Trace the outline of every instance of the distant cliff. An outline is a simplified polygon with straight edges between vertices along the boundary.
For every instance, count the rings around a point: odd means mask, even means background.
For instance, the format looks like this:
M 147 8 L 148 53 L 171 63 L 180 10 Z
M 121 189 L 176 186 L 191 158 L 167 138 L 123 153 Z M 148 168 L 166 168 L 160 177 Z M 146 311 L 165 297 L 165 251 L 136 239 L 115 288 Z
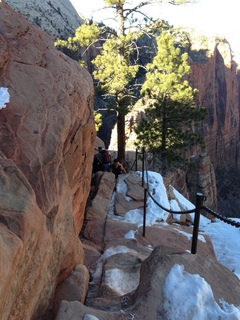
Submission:
M 208 111 L 208 117 L 204 123 L 203 130 L 206 143 L 206 150 L 215 168 L 222 167 L 236 166 L 240 164 L 240 160 L 238 152 L 239 146 L 239 106 L 237 70 L 237 65 L 232 59 L 232 54 L 230 45 L 226 40 L 210 39 L 203 41 L 195 41 L 192 46 L 190 55 L 192 72 L 190 77 L 192 86 L 199 90 L 198 99 L 198 104 L 207 107 Z

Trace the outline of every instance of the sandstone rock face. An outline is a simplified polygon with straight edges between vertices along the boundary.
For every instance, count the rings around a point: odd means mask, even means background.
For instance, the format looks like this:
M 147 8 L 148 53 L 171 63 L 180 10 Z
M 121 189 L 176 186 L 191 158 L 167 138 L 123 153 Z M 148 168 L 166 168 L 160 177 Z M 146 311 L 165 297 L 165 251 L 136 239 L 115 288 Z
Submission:
M 216 182 L 215 171 L 208 155 L 203 151 L 199 156 L 199 157 L 196 161 L 197 169 L 189 170 L 187 177 L 187 183 L 189 195 L 189 198 L 191 202 L 195 203 L 196 195 L 199 192 L 203 194 L 206 197 L 205 204 L 206 205 L 214 210 L 217 210 L 217 195 Z
M 53 315 L 55 316 L 59 308 L 59 304 L 60 304 L 62 300 L 73 301 L 78 301 L 82 303 L 84 303 L 88 289 L 89 275 L 88 269 L 83 265 L 77 265 L 70 274 L 64 281 L 60 283 L 55 292 L 53 307 Z
M 192 50 L 200 52 L 205 52 L 203 62 L 197 58 L 191 61 L 191 84 L 199 90 L 198 99 L 198 104 L 207 107 L 208 111 L 208 115 L 203 128 L 206 145 L 206 151 L 215 169 L 219 167 L 238 165 L 240 160 L 238 155 L 239 143 L 239 112 L 238 93 L 237 70 L 236 72 L 237 64 L 232 60 L 231 53 L 231 49 L 228 43 L 224 42 L 209 41 L 205 47 L 201 44 L 193 44 Z
M 105 222 L 110 205 L 110 203 L 115 184 L 115 177 L 113 173 L 109 172 L 96 172 L 94 178 L 96 186 L 95 195 L 91 205 L 87 208 L 86 213 L 86 224 L 84 228 L 84 237 L 92 242 L 101 251 L 102 249 L 105 226 Z
M 74 35 L 75 31 L 83 22 L 83 21 L 78 14 L 72 4 L 69 0 L 53 0 L 49 1 L 45 0 L 27 0 L 23 1 L 17 0 L 5 0 L 12 8 L 20 13 L 31 23 L 43 30 L 48 34 L 54 39 L 61 38 L 67 38 Z
M 5 109 L 0 109 L 0 191 L 1 195 L 0 212 L 0 272 L 1 276 L 0 287 L 0 319 L 36 319 L 44 314 L 51 302 L 55 288 L 77 264 L 83 264 L 83 249 L 78 237 L 83 222 L 86 200 L 89 193 L 95 137 L 95 128 L 93 118 L 93 84 L 89 73 L 72 60 L 57 51 L 54 47 L 51 39 L 41 31 L 27 22 L 20 14 L 14 11 L 5 2 L 0 2 L 0 87 L 8 88 L 10 100 Z

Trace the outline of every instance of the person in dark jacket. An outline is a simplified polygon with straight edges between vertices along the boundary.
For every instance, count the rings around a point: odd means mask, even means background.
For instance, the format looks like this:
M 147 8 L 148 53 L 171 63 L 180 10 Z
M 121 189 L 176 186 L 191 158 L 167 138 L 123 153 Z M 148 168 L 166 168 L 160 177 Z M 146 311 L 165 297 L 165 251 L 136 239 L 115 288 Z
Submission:
M 114 159 L 113 163 L 108 170 L 108 171 L 113 173 L 114 174 L 116 179 L 117 179 L 119 174 L 126 173 L 125 169 L 124 168 L 121 163 L 120 163 L 118 159 Z

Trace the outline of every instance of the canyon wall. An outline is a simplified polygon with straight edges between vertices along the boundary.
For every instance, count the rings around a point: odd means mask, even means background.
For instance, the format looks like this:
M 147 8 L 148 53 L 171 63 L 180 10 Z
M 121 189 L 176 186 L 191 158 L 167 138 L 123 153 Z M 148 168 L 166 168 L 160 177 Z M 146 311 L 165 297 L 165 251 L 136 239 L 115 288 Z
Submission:
M 192 71 L 190 79 L 191 85 L 199 90 L 198 99 L 199 106 L 206 106 L 208 113 L 206 120 L 203 125 L 203 131 L 206 144 L 206 151 L 210 158 L 215 168 L 222 167 L 237 166 L 240 160 L 238 155 L 239 143 L 239 109 L 237 71 L 237 64 L 233 60 L 230 46 L 225 40 L 211 39 L 204 43 L 195 41 L 192 46 L 190 55 L 191 59 L 190 62 Z
M 10 8 L 5 2 L 0 1 L 0 87 L 8 89 L 10 99 L 5 108 L 0 109 L 0 235 L 0 319 L 37 319 L 43 316 L 51 304 L 55 289 L 60 282 L 67 277 L 76 265 L 82 265 L 84 261 L 83 248 L 78 236 L 83 223 L 86 202 L 89 194 L 95 138 L 95 128 L 93 114 L 93 99 L 94 93 L 92 79 L 89 73 L 75 62 L 55 49 L 51 38 L 39 29 L 28 23 L 23 16 Z

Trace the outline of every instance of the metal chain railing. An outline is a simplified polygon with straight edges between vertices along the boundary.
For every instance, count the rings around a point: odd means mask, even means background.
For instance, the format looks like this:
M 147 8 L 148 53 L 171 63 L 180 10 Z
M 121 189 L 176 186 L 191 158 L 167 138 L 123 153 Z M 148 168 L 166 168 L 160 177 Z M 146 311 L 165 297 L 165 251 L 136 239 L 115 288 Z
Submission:
M 240 223 L 233 220 L 227 218 L 221 215 L 216 213 L 207 207 L 202 205 L 206 198 L 202 193 L 197 193 L 196 198 L 196 205 L 194 209 L 190 210 L 180 211 L 176 211 L 166 208 L 156 201 L 149 191 L 148 168 L 145 149 L 143 148 L 141 153 L 136 150 L 136 160 L 135 158 L 136 172 L 137 170 L 137 160 L 138 154 L 142 154 L 142 185 L 144 188 L 144 203 L 143 226 L 143 237 L 145 237 L 146 221 L 147 195 L 153 200 L 156 205 L 167 212 L 174 214 L 186 214 L 195 213 L 194 218 L 194 223 L 192 241 L 191 253 L 196 255 L 197 249 L 197 245 L 199 225 L 200 219 L 201 209 L 205 209 L 205 210 L 221 220 L 236 227 L 240 227 Z M 144 171 L 146 172 L 146 184 L 144 184 Z
M 205 210 L 209 213 L 213 215 L 213 216 L 226 223 L 236 227 L 239 228 L 240 228 L 240 222 L 237 222 L 220 214 L 215 212 L 209 208 L 205 206 L 204 206 L 201 208 Z
M 164 207 L 156 201 L 152 195 L 150 193 L 148 189 L 148 186 L 147 188 L 147 192 L 150 197 L 154 202 L 157 205 L 162 209 L 165 211 L 166 211 L 173 214 L 190 214 L 195 212 L 195 209 L 189 210 L 180 211 L 176 211 L 169 209 L 168 209 Z
M 142 169 L 143 167 L 142 174 L 143 180 L 142 185 L 144 185 L 144 164 L 146 168 L 145 173 L 146 171 L 146 181 L 147 181 L 146 185 L 147 192 L 150 197 L 154 202 L 155 204 L 165 211 L 166 211 L 173 214 L 189 214 L 195 212 L 195 209 L 182 211 L 174 211 L 166 208 L 156 201 L 149 191 L 149 186 L 148 171 L 148 165 L 146 159 L 146 153 L 144 149 L 143 147 L 143 151 L 140 153 L 143 154 L 143 162 Z

